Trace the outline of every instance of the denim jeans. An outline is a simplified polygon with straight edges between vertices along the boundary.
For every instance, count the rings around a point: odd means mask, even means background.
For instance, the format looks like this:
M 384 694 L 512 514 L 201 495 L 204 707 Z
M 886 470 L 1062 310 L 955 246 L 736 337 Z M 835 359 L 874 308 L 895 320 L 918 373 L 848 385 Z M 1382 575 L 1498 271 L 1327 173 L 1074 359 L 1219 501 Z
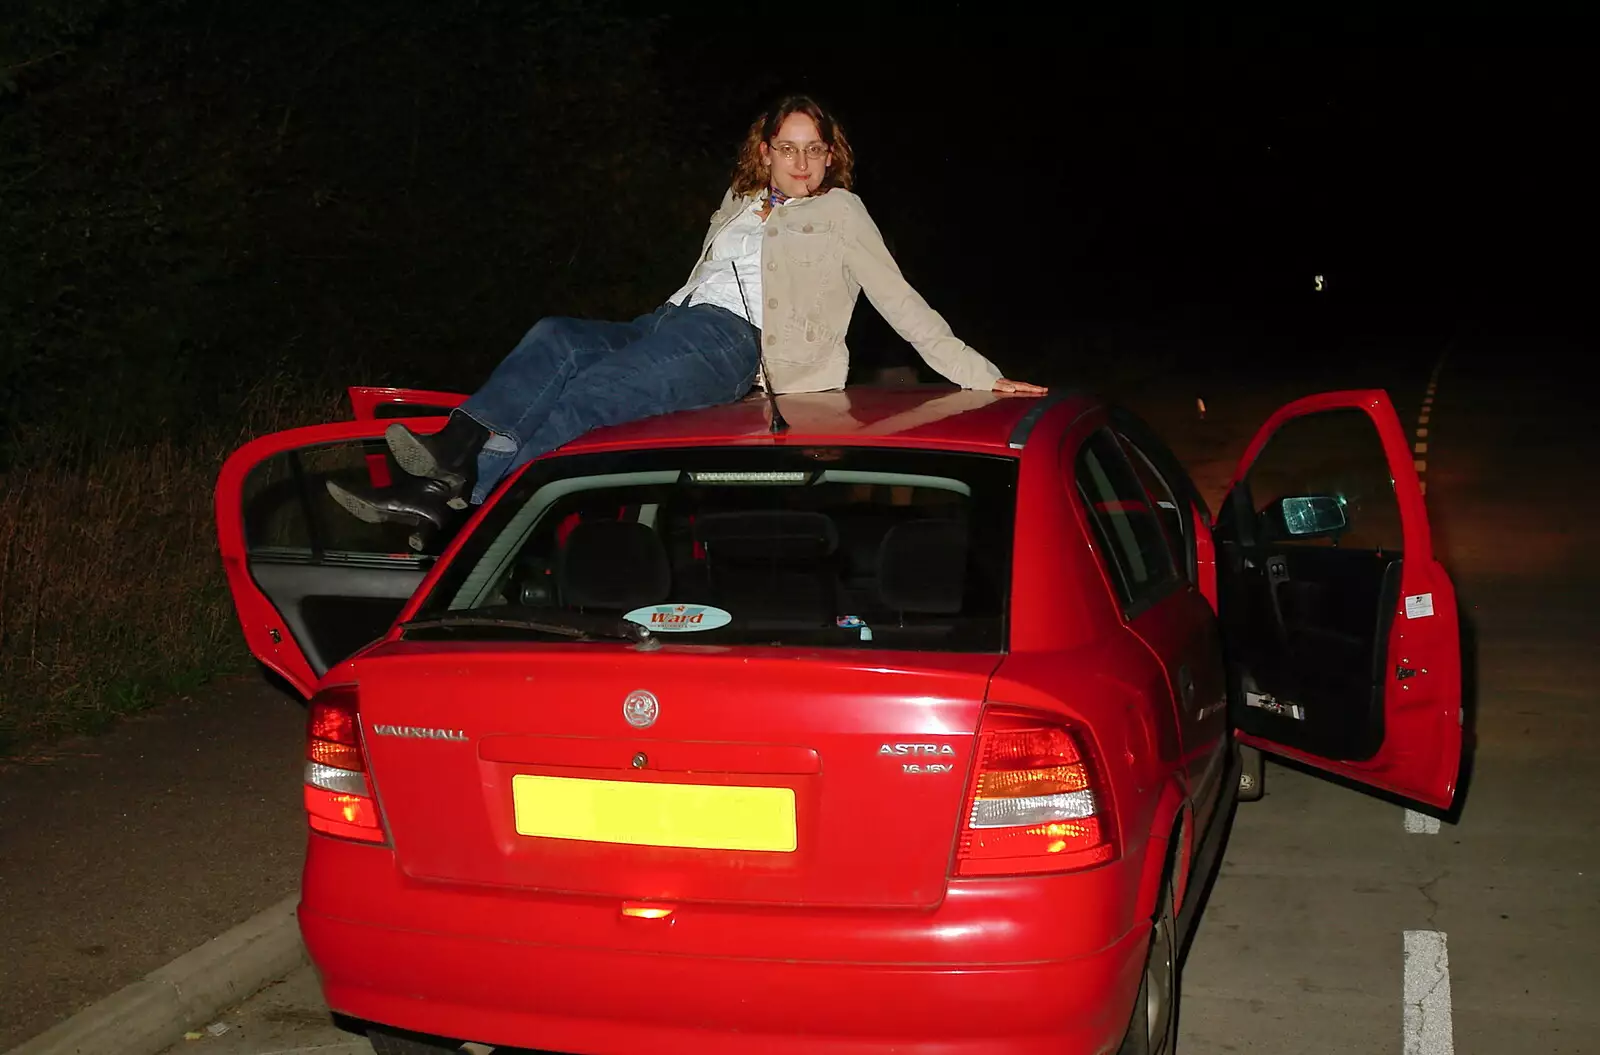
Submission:
M 494 433 L 477 457 L 478 477 L 470 502 L 480 505 L 505 474 L 597 427 L 624 423 L 660 414 L 733 402 L 749 391 L 757 376 L 759 331 L 740 316 L 714 305 L 675 306 L 669 303 L 628 323 L 549 316 L 537 322 L 460 410 Z

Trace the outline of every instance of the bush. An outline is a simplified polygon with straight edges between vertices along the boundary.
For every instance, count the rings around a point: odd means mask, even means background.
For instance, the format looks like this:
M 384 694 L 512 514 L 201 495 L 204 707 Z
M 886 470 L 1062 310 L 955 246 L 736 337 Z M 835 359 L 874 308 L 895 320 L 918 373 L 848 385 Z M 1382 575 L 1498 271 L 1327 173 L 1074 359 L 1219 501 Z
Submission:
M 626 318 L 655 306 L 687 273 L 728 168 L 730 143 L 704 144 L 697 126 L 676 122 L 656 81 L 653 20 L 621 17 L 611 0 L 422 0 L 402 7 L 259 0 L 220 4 L 183 0 L 43 0 L 0 16 L 0 741 L 15 745 L 64 730 L 94 727 L 167 693 L 247 662 L 216 557 L 211 499 L 220 462 L 246 438 L 345 414 L 330 395 L 359 382 L 470 390 L 543 313 Z
M 37 455 L 0 476 L 0 753 L 68 731 L 93 731 L 166 695 L 190 691 L 219 673 L 247 668 L 249 660 L 219 566 L 212 504 L 215 480 L 223 460 L 249 436 L 343 416 L 333 401 L 267 382 L 252 391 L 237 422 L 227 427 L 215 426 L 182 445 L 168 439 L 122 449 L 110 444 L 87 450 L 79 435 L 33 436 L 28 447 Z

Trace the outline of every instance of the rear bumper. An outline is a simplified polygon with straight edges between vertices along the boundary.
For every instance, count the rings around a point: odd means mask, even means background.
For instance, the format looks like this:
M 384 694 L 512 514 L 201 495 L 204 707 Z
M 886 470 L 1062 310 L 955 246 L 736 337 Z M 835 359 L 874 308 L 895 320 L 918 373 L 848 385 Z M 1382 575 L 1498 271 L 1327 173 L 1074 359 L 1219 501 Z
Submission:
M 1148 928 L 1136 927 L 1089 951 L 1070 953 L 1071 940 L 1058 940 L 1059 957 L 1018 960 L 1057 913 L 997 882 L 1028 885 L 1039 897 L 1062 893 L 1061 879 L 986 880 L 957 892 L 932 913 L 858 914 L 854 921 L 818 913 L 686 908 L 669 921 L 622 920 L 618 906 L 577 899 L 484 894 L 412 884 L 395 870 L 390 852 L 313 837 L 299 923 L 330 1008 L 354 1018 L 454 1039 L 565 1052 L 826 1053 L 927 1052 L 942 1055 L 1096 1055 L 1115 1050 L 1127 1024 L 1143 964 Z M 883 925 L 914 942 L 913 928 L 965 962 L 863 962 L 846 954 L 885 951 Z M 766 944 L 776 918 L 789 930 L 794 957 L 775 956 Z M 825 958 L 815 936 L 847 933 L 852 921 L 858 936 Z M 713 931 L 721 948 L 759 955 L 713 955 L 701 940 Z M 1069 878 L 1097 883 L 1114 879 L 1109 870 Z M 491 910 L 501 925 L 486 929 L 484 911 Z M 1005 896 L 984 897 L 986 887 Z

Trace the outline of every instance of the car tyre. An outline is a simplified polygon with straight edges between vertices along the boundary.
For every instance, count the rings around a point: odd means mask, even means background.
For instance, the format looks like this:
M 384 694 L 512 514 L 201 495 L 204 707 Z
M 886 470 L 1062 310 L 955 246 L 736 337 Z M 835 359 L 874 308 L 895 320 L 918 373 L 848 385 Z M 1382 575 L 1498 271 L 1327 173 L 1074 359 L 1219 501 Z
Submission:
M 1242 802 L 1251 802 L 1260 800 L 1264 794 L 1264 762 L 1262 753 L 1254 747 L 1240 746 L 1241 767 L 1237 791 L 1237 799 Z
M 442 1040 L 371 1027 L 366 1034 L 376 1055 L 448 1055 L 456 1055 L 460 1050 L 460 1044 L 451 1044 Z
M 1144 972 L 1124 1039 L 1118 1050 L 1118 1055 L 1174 1055 L 1177 1044 L 1178 971 L 1178 943 L 1169 879 L 1163 886 L 1160 899 L 1160 912 L 1153 924 Z

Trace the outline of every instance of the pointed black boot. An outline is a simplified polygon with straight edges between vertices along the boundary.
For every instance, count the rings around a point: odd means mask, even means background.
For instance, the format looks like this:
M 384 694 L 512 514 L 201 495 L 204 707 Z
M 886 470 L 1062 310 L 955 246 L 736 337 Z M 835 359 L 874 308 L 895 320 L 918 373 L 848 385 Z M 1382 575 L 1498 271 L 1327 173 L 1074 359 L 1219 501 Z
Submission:
M 477 455 L 491 433 L 468 415 L 454 411 L 438 433 L 419 435 L 400 423 L 390 425 L 385 432 L 386 443 L 400 468 L 411 476 L 441 481 L 452 489 L 450 505 L 457 510 L 466 508 L 467 501 L 459 495 L 468 490 L 475 473 Z
M 459 494 L 443 481 L 431 479 L 422 480 L 410 479 L 382 489 L 347 488 L 333 481 L 326 481 L 326 487 L 331 497 L 344 509 L 362 521 L 370 523 L 399 523 L 415 528 L 408 541 L 413 550 L 421 552 L 427 541 L 443 530 L 451 516 L 451 502 Z

